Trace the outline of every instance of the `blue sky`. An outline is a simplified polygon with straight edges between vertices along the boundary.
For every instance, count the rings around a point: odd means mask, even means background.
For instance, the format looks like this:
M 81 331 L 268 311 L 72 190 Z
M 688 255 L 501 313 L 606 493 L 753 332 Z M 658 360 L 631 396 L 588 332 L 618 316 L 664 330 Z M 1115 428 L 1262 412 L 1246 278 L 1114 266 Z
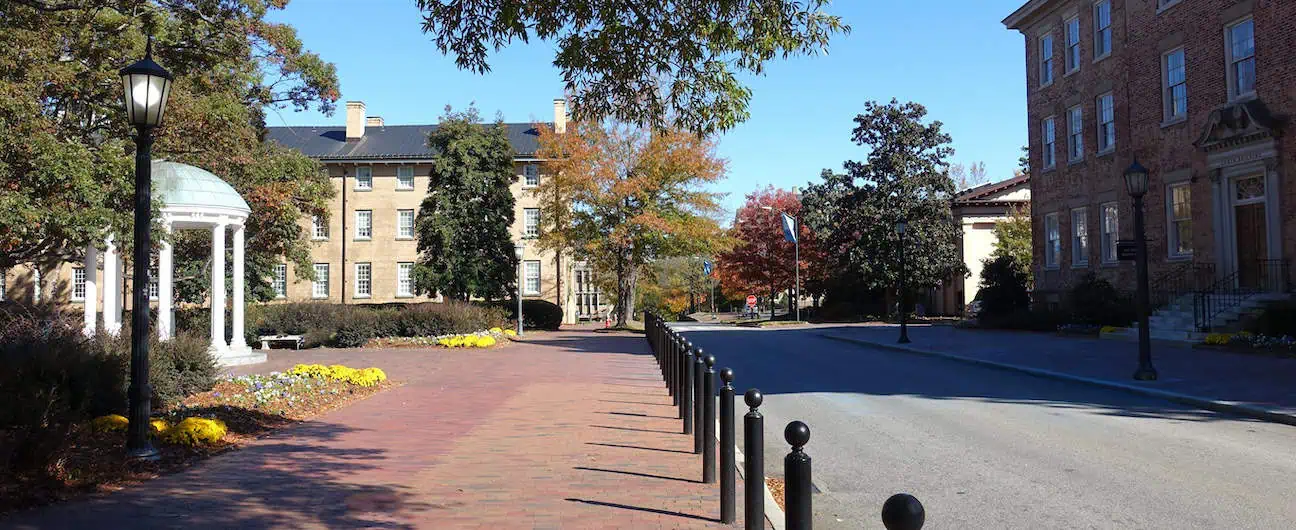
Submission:
M 864 158 L 866 151 L 849 140 L 854 117 L 868 100 L 921 102 L 952 137 L 956 162 L 984 161 L 991 180 L 1010 177 L 1027 137 L 1023 39 L 1019 33 L 1005 29 L 999 22 L 1024 0 L 912 0 L 901 2 L 874 0 L 838 0 L 829 8 L 854 28 L 850 35 L 834 39 L 828 56 L 806 56 L 769 62 L 765 75 L 747 79 L 752 92 L 751 119 L 720 137 L 720 154 L 729 160 L 729 178 L 715 189 L 730 194 L 725 203 L 731 210 L 741 204 L 745 193 L 768 184 L 780 187 L 802 186 L 816 179 L 823 168 L 840 169 L 843 161 Z M 337 66 L 344 100 L 364 100 L 370 116 L 382 116 L 388 124 L 435 123 L 447 103 L 461 109 L 473 101 L 487 118 L 500 111 L 507 121 L 550 120 L 553 98 L 562 95 L 561 73 L 552 65 L 554 47 L 548 43 L 517 44 L 491 56 L 492 73 L 480 76 L 457 69 L 452 58 L 443 56 L 420 30 L 421 18 L 412 0 L 297 0 L 271 18 L 294 25 L 306 47 Z M 268 116 L 268 125 L 343 125 L 343 106 L 332 118 L 315 112 L 279 111 Z

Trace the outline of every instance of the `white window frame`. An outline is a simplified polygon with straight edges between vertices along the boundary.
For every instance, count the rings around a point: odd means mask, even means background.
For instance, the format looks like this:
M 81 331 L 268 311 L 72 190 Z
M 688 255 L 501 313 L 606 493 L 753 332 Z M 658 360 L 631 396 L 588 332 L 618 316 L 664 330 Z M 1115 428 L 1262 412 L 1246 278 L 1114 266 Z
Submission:
M 315 280 L 312 281 L 312 299 L 326 299 L 330 298 L 330 263 L 314 263 L 313 268 L 315 275 Z
M 1225 49 L 1228 89 L 1228 96 L 1230 101 L 1235 101 L 1255 98 L 1256 93 L 1255 86 L 1258 80 L 1258 63 L 1256 55 L 1255 37 L 1256 35 L 1254 19 L 1250 14 L 1225 26 Z M 1234 56 L 1232 33 L 1235 28 L 1247 23 L 1251 23 L 1252 41 L 1252 52 L 1250 56 L 1239 59 Z M 1237 64 L 1248 59 L 1252 62 L 1252 86 L 1250 91 L 1240 92 L 1236 71 Z
M 1167 256 L 1171 259 L 1189 259 L 1193 256 L 1192 240 L 1188 240 L 1188 252 L 1180 252 L 1179 248 L 1183 243 L 1179 237 L 1179 223 L 1188 223 L 1190 238 L 1191 238 L 1191 227 L 1193 222 L 1192 209 L 1192 190 L 1189 181 L 1166 184 L 1166 202 Z M 1174 191 L 1181 188 L 1187 190 L 1188 196 L 1188 217 L 1184 219 L 1177 219 L 1174 207 Z
M 395 189 L 398 191 L 411 191 L 415 189 L 415 181 L 414 166 L 397 166 L 396 184 Z
M 371 191 L 373 188 L 373 182 L 372 167 L 368 166 L 356 166 L 355 184 L 354 191 Z
M 1044 170 L 1056 168 L 1056 116 L 1048 116 L 1042 120 L 1041 130 L 1042 138 L 1042 158 L 1041 160 Z
M 413 239 L 415 235 L 415 226 L 416 212 L 412 209 L 401 209 L 397 211 L 397 232 L 396 239 L 401 240 L 406 240 Z M 408 218 L 408 223 L 404 222 Z
M 1117 243 L 1119 236 L 1119 211 L 1116 201 L 1100 204 L 1100 242 L 1102 246 L 1102 263 L 1111 264 L 1118 262 Z
M 527 296 L 537 296 L 541 294 L 541 274 L 542 268 L 540 260 L 527 260 L 523 262 L 524 279 L 523 294 Z M 532 284 L 534 281 L 534 288 Z
M 86 297 L 86 271 L 84 267 L 72 267 L 72 287 L 70 297 L 72 301 L 84 301 Z
M 1053 67 L 1054 55 L 1054 37 L 1051 32 L 1040 36 L 1038 40 L 1040 63 L 1040 87 L 1046 87 L 1051 85 L 1054 81 Z
M 1080 70 L 1081 58 L 1081 28 L 1079 15 L 1077 14 L 1066 20 L 1063 25 L 1064 45 L 1064 76 L 1072 74 Z
M 275 294 L 275 299 L 282 299 L 286 298 L 287 292 L 287 267 L 286 263 L 276 263 L 272 270 L 272 290 Z
M 540 183 L 540 177 L 539 166 L 536 164 L 525 164 L 523 167 L 523 188 L 532 188 L 537 187 Z M 534 183 L 530 182 L 534 177 Z
M 1188 97 L 1186 79 L 1186 52 L 1184 46 L 1179 46 L 1162 54 L 1163 106 L 1163 119 L 1166 124 L 1175 123 L 1186 119 L 1188 112 Z M 1176 55 L 1180 56 L 1181 69 L 1183 78 L 1179 83 L 1173 83 L 1171 79 L 1170 58 Z M 1176 87 L 1183 87 L 1183 105 L 1182 112 L 1176 113 L 1174 91 Z
M 149 280 L 147 287 L 147 294 L 150 301 L 158 301 L 160 297 L 159 270 L 158 259 L 156 255 L 152 255 L 150 263 Z
M 372 285 L 373 281 L 372 266 L 372 262 L 358 262 L 354 264 L 354 289 L 353 298 L 370 298 L 372 295 Z
M 1113 46 L 1113 36 L 1111 10 L 1111 0 L 1097 0 L 1093 5 L 1093 14 L 1094 60 L 1098 61 L 1111 55 Z M 1106 26 L 1101 25 L 1100 9 L 1105 8 L 1106 14 Z
M 1179 4 L 1182 0 L 1158 0 L 1157 15 L 1164 11 L 1174 6 Z
M 1089 263 L 1089 255 L 1090 243 L 1088 235 L 1087 207 L 1075 208 L 1071 210 L 1071 262 L 1073 268 L 1080 268 L 1087 267 Z
M 396 297 L 400 298 L 415 297 L 413 272 L 414 262 L 397 262 L 397 278 Z
M 1077 105 L 1067 109 L 1068 141 L 1068 162 L 1078 162 L 1084 160 L 1083 123 L 1083 109 L 1081 105 Z
M 540 208 L 524 208 L 524 217 L 523 237 L 529 239 L 537 238 L 540 234 Z
M 356 223 L 354 240 L 359 241 L 365 241 L 372 240 L 373 230 L 373 210 L 355 210 L 355 219 Z
M 1044 267 L 1047 269 L 1057 269 L 1059 266 L 1060 242 L 1060 235 L 1059 216 L 1057 212 L 1044 215 L 1045 246 L 1044 251 Z
M 1113 152 L 1116 146 L 1117 137 L 1114 116 L 1114 96 L 1112 92 L 1108 92 L 1099 96 L 1095 99 L 1096 109 L 1097 154 L 1101 155 Z
M 312 240 L 319 241 L 324 241 L 329 239 L 329 227 L 327 221 L 322 220 L 319 216 L 312 216 Z

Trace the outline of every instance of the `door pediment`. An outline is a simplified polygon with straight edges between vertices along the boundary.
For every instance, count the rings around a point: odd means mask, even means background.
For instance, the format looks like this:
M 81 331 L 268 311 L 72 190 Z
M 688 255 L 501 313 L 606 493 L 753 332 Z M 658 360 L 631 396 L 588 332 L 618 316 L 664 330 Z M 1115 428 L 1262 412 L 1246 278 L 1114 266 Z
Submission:
M 1235 148 L 1254 142 L 1279 136 L 1282 120 L 1272 115 L 1263 102 L 1259 99 L 1222 106 L 1212 112 L 1199 138 L 1194 144 L 1200 149 L 1209 152 Z

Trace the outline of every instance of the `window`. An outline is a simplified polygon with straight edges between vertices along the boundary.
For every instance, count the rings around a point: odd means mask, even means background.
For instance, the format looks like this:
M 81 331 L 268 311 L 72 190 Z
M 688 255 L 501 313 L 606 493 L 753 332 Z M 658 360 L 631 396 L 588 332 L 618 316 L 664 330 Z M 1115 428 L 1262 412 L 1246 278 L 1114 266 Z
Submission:
M 1073 266 L 1083 266 L 1089 264 L 1089 252 L 1087 232 L 1087 210 L 1084 208 L 1072 209 L 1071 216 L 1072 247 L 1071 250 L 1072 254 L 1071 259 Z
M 355 189 L 365 191 L 372 190 L 372 167 L 357 167 L 355 179 L 356 180 Z
M 524 237 L 531 238 L 538 237 L 540 232 L 540 210 L 537 208 L 526 208 L 524 211 Z
M 1065 71 L 1069 74 L 1079 69 L 1080 65 L 1080 22 L 1078 16 L 1066 21 L 1065 26 Z
M 1170 223 L 1169 224 L 1169 242 L 1168 249 L 1170 257 L 1184 257 L 1192 255 L 1191 208 L 1190 186 L 1186 183 L 1170 186 L 1167 194 Z
M 1115 149 L 1116 133 L 1114 119 L 1114 100 L 1111 92 L 1098 97 L 1096 101 L 1097 115 L 1097 145 L 1099 153 L 1105 153 Z
M 1182 0 L 1158 0 L 1158 13 L 1163 10 L 1171 6 L 1178 4 Z
M 1119 231 L 1117 204 L 1113 202 L 1101 205 L 1101 232 L 1102 260 L 1106 263 L 1113 263 L 1117 261 L 1117 243 Z
M 1229 27 L 1227 31 L 1228 41 L 1227 47 L 1229 66 L 1229 95 L 1231 99 L 1241 98 L 1254 94 L 1256 82 L 1254 32 L 1254 20 L 1249 18 Z
M 272 288 L 276 298 L 286 298 L 286 275 L 287 268 L 285 263 L 274 264 L 272 283 Z
M 1170 121 L 1185 118 L 1187 111 L 1186 68 L 1185 53 L 1183 47 L 1166 53 L 1163 57 L 1163 68 L 1164 90 L 1163 94 L 1164 106 L 1164 116 L 1166 121 Z
M 398 263 L 397 274 L 398 278 L 397 293 L 397 297 L 410 297 L 414 296 L 414 284 L 412 274 L 414 265 L 411 261 Z
M 1081 106 L 1076 106 L 1068 109 L 1069 145 L 1069 161 L 1077 161 L 1083 159 L 1083 115 Z
M 1045 268 L 1056 268 L 1058 265 L 1058 256 L 1060 253 L 1060 238 L 1058 218 L 1058 213 L 1051 213 L 1046 215 L 1044 220 L 1045 224 L 1046 239 L 1045 252 Z
M 1043 120 L 1042 131 L 1043 138 L 1042 161 L 1045 169 L 1049 169 L 1055 167 L 1056 126 L 1054 117 L 1048 117 Z
M 397 177 L 396 190 L 413 190 L 415 185 L 414 182 L 414 168 L 410 166 L 399 166 L 397 169 Z
M 159 281 L 158 279 L 159 273 L 157 257 L 155 254 L 151 259 L 149 274 L 149 281 L 147 287 L 147 292 L 149 300 L 156 301 L 159 299 Z
M 86 270 L 82 267 L 74 267 L 72 270 L 72 288 L 71 299 L 74 301 L 81 301 L 86 299 Z
M 528 164 L 523 166 L 524 174 L 524 186 L 529 187 L 538 186 L 540 182 L 539 167 L 534 164 Z
M 312 216 L 312 237 L 316 240 L 327 240 L 329 236 L 329 228 L 327 222 L 318 216 Z
M 1040 38 L 1040 86 L 1045 86 L 1050 85 L 1053 81 L 1053 35 L 1045 35 Z
M 329 280 L 329 271 L 330 265 L 327 263 L 315 263 L 314 266 L 315 279 L 312 284 L 312 297 L 318 299 L 324 299 L 329 297 L 330 291 Z
M 411 209 L 397 210 L 398 216 L 398 221 L 397 225 L 398 229 L 397 234 L 397 239 L 412 239 L 414 236 L 415 210 Z
M 354 296 L 357 298 L 367 298 L 371 296 L 372 278 L 372 268 L 371 263 L 365 262 L 355 264 L 355 291 Z
M 1111 4 L 1110 0 L 1100 0 L 1094 4 L 1094 58 L 1101 58 L 1110 55 L 1112 47 L 1111 10 Z
M 372 210 L 356 210 L 356 232 L 355 239 L 360 240 L 368 240 L 372 238 Z
M 540 295 L 540 286 L 541 262 L 537 260 L 535 261 L 524 261 L 524 295 Z

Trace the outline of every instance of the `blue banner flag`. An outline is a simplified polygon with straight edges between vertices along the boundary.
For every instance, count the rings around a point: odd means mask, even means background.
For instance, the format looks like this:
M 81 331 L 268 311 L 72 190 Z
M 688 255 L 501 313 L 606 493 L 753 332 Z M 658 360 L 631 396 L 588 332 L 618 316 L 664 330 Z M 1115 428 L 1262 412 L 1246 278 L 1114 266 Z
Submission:
M 788 214 L 784 213 L 782 215 L 782 225 L 785 237 L 788 242 L 796 243 L 797 239 L 796 220 Z
M 704 271 L 704 275 L 709 276 L 711 273 L 712 269 L 712 265 L 710 261 L 704 261 L 703 266 Z

